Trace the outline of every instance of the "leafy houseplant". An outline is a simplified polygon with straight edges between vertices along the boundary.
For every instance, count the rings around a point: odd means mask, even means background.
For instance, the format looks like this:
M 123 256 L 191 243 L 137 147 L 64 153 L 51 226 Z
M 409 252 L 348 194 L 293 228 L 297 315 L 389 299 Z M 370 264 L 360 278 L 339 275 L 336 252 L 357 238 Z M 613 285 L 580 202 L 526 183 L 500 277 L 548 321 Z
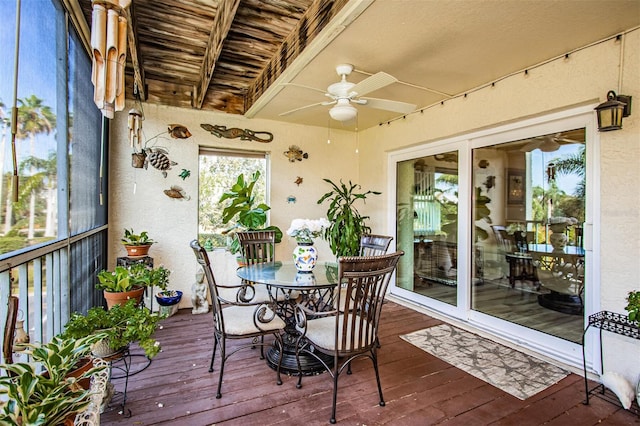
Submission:
M 161 290 L 166 290 L 169 282 L 169 276 L 171 271 L 161 266 L 157 268 L 150 268 L 143 264 L 135 264 L 129 267 L 116 266 L 114 271 L 103 270 L 97 274 L 98 282 L 95 287 L 102 290 L 108 306 L 110 308 L 114 305 L 130 299 L 136 299 L 139 303 L 144 292 L 144 288 L 150 286 L 157 287 Z
M 631 291 L 628 295 L 627 299 L 626 299 L 628 303 L 625 309 L 628 313 L 628 317 L 630 321 L 635 321 L 640 322 L 640 291 Z
M 143 256 L 147 255 L 150 247 L 155 241 L 151 239 L 148 235 L 147 231 L 144 231 L 138 234 L 137 234 L 131 229 L 125 229 L 124 234 L 125 235 L 121 238 L 121 242 L 127 251 L 129 256 Z
M 253 191 L 255 185 L 260 176 L 260 172 L 256 171 L 252 175 L 250 180 L 246 182 L 244 174 L 239 175 L 235 184 L 221 196 L 219 203 L 228 202 L 222 212 L 222 223 L 227 224 L 232 223 L 232 226 L 222 233 L 227 234 L 232 233 L 237 230 L 245 231 L 260 230 L 274 230 L 276 243 L 280 242 L 283 234 L 281 230 L 275 226 L 264 227 L 267 221 L 267 212 L 271 208 L 263 202 L 256 205 L 255 197 Z M 232 253 L 238 253 L 240 250 L 240 245 L 238 239 L 234 237 L 229 248 Z
M 158 354 L 161 348 L 158 342 L 152 337 L 161 318 L 159 314 L 152 312 L 147 308 L 138 308 L 132 299 L 123 305 L 116 305 L 107 311 L 101 307 L 94 307 L 88 310 L 87 314 L 73 313 L 62 334 L 63 337 L 80 338 L 100 332 L 109 348 L 115 353 L 135 341 L 144 351 L 147 357 L 152 358 Z
M 7 372 L 0 377 L 0 394 L 5 394 L 9 401 L 0 408 L 0 424 L 9 425 L 72 424 L 76 413 L 83 411 L 91 401 L 92 391 L 79 385 L 84 380 L 107 366 L 93 365 L 75 378 L 72 374 L 74 369 L 84 357 L 88 356 L 92 344 L 104 336 L 97 334 L 77 339 L 55 336 L 48 344 L 27 344 L 26 352 L 32 357 L 33 363 L 0 364 L 0 370 Z M 39 363 L 46 369 L 45 373 L 39 373 L 35 363 Z
M 316 203 L 321 205 L 325 200 L 329 200 L 330 202 L 327 212 L 327 218 L 331 224 L 324 230 L 324 237 L 329 243 L 333 254 L 337 256 L 353 256 L 358 255 L 361 235 L 370 232 L 371 228 L 366 225 L 366 220 L 369 216 L 361 216 L 354 204 L 357 200 L 361 200 L 365 201 L 367 196 L 371 194 L 379 195 L 381 192 L 373 191 L 369 191 L 361 193 L 354 192 L 361 186 L 350 181 L 348 186 L 341 181 L 339 186 L 328 179 L 322 179 L 334 188 L 322 196 Z

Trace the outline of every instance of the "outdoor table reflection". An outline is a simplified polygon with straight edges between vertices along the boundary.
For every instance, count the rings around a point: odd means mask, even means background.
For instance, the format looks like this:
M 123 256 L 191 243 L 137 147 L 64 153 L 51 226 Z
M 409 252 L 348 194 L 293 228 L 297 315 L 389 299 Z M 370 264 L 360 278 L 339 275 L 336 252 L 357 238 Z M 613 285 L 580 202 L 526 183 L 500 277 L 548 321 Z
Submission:
M 336 263 L 317 264 L 312 272 L 298 272 L 293 262 L 276 262 L 272 264 L 262 264 L 248 265 L 238 269 L 237 274 L 240 278 L 254 283 L 267 286 L 270 296 L 276 303 L 276 312 L 286 323 L 285 333 L 283 337 L 284 349 L 281 371 L 287 374 L 297 374 L 298 370 L 295 355 L 295 346 L 298 336 L 295 326 L 295 305 L 299 303 L 312 310 L 319 311 L 324 311 L 333 309 L 335 289 L 338 283 L 338 269 Z M 301 354 L 301 366 L 304 375 L 320 373 L 324 371 L 323 365 L 312 357 Z M 267 353 L 267 362 L 272 368 L 276 368 L 279 356 L 279 350 L 274 345 Z M 330 365 L 334 360 L 330 357 L 326 357 L 325 362 Z
M 584 268 L 585 251 L 583 247 L 577 246 L 565 246 L 561 251 L 548 244 L 531 244 L 527 247 L 537 267 L 537 277 L 543 285 L 550 292 L 538 295 L 538 301 L 541 306 L 564 313 L 575 315 L 583 314 Z

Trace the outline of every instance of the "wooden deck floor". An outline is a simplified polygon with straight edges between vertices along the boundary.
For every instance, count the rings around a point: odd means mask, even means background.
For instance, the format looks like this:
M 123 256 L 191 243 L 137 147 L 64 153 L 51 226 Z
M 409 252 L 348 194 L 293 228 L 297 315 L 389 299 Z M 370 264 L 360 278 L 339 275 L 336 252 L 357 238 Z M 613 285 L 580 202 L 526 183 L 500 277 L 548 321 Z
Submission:
M 557 384 L 526 400 L 522 401 L 458 369 L 400 339 L 399 335 L 435 325 L 442 322 L 389 301 L 384 305 L 381 325 L 379 359 L 381 378 L 386 406 L 378 406 L 375 377 L 369 360 L 353 362 L 353 374 L 340 376 L 338 397 L 337 422 L 344 425 L 508 425 L 640 425 L 640 417 L 598 398 L 593 398 L 588 406 L 584 406 L 584 381 L 573 373 Z M 129 378 L 126 408 L 132 415 L 128 418 L 118 412 L 117 401 L 121 401 L 121 395 L 116 395 L 113 405 L 101 417 L 101 425 L 303 425 L 307 426 L 329 424 L 332 382 L 327 373 L 305 378 L 301 389 L 295 388 L 296 378 L 284 375 L 282 387 L 275 384 L 275 373 L 260 359 L 258 350 L 245 350 L 237 353 L 227 362 L 221 400 L 215 398 L 219 360 L 215 364 L 216 372 L 208 373 L 208 365 L 212 349 L 211 314 L 193 316 L 190 310 L 183 310 L 163 322 L 163 327 L 156 334 L 164 349 L 147 368 Z M 144 357 L 134 357 L 133 371 L 139 369 Z M 117 390 L 123 390 L 124 379 L 113 379 Z

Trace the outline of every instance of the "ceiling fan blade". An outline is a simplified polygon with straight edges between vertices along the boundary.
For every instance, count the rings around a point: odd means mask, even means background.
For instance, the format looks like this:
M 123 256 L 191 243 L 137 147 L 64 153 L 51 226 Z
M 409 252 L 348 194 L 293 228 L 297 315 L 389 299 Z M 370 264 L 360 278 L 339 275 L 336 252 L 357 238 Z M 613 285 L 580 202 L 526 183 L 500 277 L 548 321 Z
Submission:
M 365 105 L 372 108 L 391 111 L 400 113 L 405 114 L 415 111 L 416 105 L 403 102 L 383 99 L 371 98 L 362 98 L 367 101 Z
M 295 83 L 284 83 L 281 85 L 286 86 L 290 86 L 302 88 L 314 91 L 325 94 L 326 92 L 325 90 L 316 88 L 314 87 L 303 85 Z
M 370 76 L 355 85 L 350 91 L 350 93 L 354 93 L 358 96 L 362 96 L 396 82 L 398 81 L 396 78 L 384 72 L 379 72 Z
M 286 116 L 300 111 L 318 106 L 322 106 L 331 105 L 336 103 L 336 101 L 332 101 L 326 102 L 320 102 L 300 107 L 279 114 L 279 116 Z

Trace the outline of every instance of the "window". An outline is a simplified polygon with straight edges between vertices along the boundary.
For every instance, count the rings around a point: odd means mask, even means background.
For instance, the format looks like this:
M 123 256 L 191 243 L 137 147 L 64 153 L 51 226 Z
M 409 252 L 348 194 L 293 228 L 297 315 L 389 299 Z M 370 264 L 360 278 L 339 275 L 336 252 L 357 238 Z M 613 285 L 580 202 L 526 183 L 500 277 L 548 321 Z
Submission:
M 225 247 L 227 243 L 225 232 L 231 224 L 222 224 L 222 211 L 225 205 L 219 203 L 220 197 L 235 184 L 240 175 L 244 173 L 245 181 L 256 171 L 260 171 L 260 176 L 253 191 L 256 204 L 263 202 L 267 203 L 267 190 L 268 186 L 267 177 L 267 153 L 216 150 L 203 148 L 200 152 L 199 161 L 199 239 L 205 247 Z
M 6 60 L 0 61 L 0 169 L 2 176 L 0 187 L 0 255 L 26 248 L 34 248 L 49 241 L 61 239 L 106 224 L 106 203 L 101 202 L 100 194 L 104 193 L 103 182 L 100 175 L 102 153 L 105 148 L 101 143 L 101 115 L 92 101 L 91 61 L 74 31 L 66 25 L 65 11 L 56 0 L 22 0 L 21 5 L 20 41 L 18 75 L 14 76 L 15 22 L 15 2 L 4 3 L 4 24 L 0 28 L 0 55 Z M 13 201 L 13 170 L 11 138 L 11 112 L 15 101 L 17 109 L 17 131 L 15 142 L 18 183 L 17 202 Z M 16 78 L 18 90 L 14 99 L 14 85 Z

